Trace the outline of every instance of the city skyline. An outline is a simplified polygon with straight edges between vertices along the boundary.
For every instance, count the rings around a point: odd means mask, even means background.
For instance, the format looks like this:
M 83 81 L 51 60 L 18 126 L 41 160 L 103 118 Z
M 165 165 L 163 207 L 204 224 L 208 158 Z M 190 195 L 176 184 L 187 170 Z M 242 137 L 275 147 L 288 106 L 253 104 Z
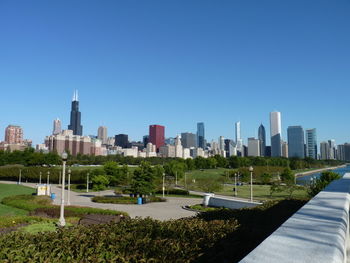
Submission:
M 2 97 L 7 99 L 0 106 L 1 112 L 6 112 L 0 120 L 0 130 L 4 130 L 10 123 L 22 126 L 26 138 L 33 139 L 34 144 L 42 143 L 44 137 L 52 132 L 52 120 L 57 117 L 62 121 L 62 127 L 68 127 L 70 99 L 73 89 L 79 89 L 84 134 L 95 134 L 99 125 L 108 127 L 110 136 L 117 134 L 128 134 L 131 140 L 141 140 L 143 135 L 148 134 L 148 125 L 156 123 L 166 126 L 166 137 L 188 132 L 196 133 L 196 122 L 205 122 L 205 136 L 208 142 L 219 137 L 234 138 L 234 123 L 241 120 L 241 133 L 246 145 L 248 137 L 257 137 L 257 127 L 262 123 L 268 130 L 269 124 L 269 112 L 276 110 L 282 112 L 282 139 L 286 140 L 287 126 L 300 125 L 305 129 L 317 128 L 318 142 L 335 139 L 338 144 L 350 141 L 347 103 L 350 81 L 347 75 L 350 68 L 350 35 L 343 33 L 348 31 L 350 4 L 346 0 L 332 3 L 325 1 L 296 1 L 285 3 L 274 1 L 265 3 L 227 2 L 215 5 L 203 0 L 200 5 L 189 2 L 185 4 L 156 2 L 158 4 L 107 2 L 103 4 L 80 2 L 66 9 L 68 2 L 53 3 L 37 1 L 20 5 L 6 0 L 0 8 L 0 25 L 4 40 L 0 44 L 0 61 Z M 267 133 L 267 146 L 271 138 Z

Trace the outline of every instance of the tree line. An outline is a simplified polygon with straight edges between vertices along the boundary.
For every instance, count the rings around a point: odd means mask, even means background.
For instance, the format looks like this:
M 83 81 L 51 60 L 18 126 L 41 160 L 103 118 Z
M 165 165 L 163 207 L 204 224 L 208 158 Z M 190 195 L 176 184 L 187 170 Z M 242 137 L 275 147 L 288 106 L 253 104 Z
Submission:
M 117 155 L 102 156 L 84 155 L 79 154 L 76 156 L 69 155 L 67 163 L 69 165 L 79 164 L 82 165 L 102 165 L 110 161 L 114 161 L 121 165 L 139 165 L 145 161 L 153 165 L 164 165 L 175 161 L 181 165 L 186 166 L 186 170 L 222 168 L 236 168 L 254 166 L 271 166 L 288 167 L 293 170 L 313 168 L 320 168 L 326 166 L 334 166 L 342 164 L 343 162 L 336 160 L 317 160 L 310 158 L 301 159 L 297 158 L 269 157 L 242 157 L 232 156 L 227 158 L 217 155 L 208 158 L 198 157 L 194 159 L 168 158 L 153 157 L 147 158 L 136 158 L 127 156 Z M 15 151 L 11 152 L 7 151 L 0 151 L 0 166 L 15 164 L 20 164 L 26 166 L 41 166 L 60 165 L 62 162 L 61 157 L 56 153 L 49 153 L 35 152 L 33 148 L 28 148 L 23 151 Z

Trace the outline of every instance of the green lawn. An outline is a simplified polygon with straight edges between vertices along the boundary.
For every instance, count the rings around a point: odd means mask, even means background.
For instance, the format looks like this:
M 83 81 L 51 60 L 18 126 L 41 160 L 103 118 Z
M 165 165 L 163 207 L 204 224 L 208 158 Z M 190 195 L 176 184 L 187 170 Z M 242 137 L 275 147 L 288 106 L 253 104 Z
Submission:
M 212 177 L 219 178 L 224 176 L 227 170 L 228 171 L 231 169 L 220 168 L 216 168 L 218 169 L 207 169 L 195 170 L 187 172 L 186 171 L 186 175 L 187 181 L 191 181 L 192 179 L 196 179 L 196 180 L 201 178 Z M 184 178 L 178 181 L 182 184 L 184 183 Z
M 21 186 L 23 185 L 7 184 L 0 184 L 0 202 L 5 197 L 14 195 L 29 194 L 35 193 L 35 189 L 29 187 Z M 26 215 L 28 212 L 24 210 L 17 208 L 12 207 L 1 204 L 0 205 L 0 216 L 7 216 Z
M 253 185 L 253 199 L 256 200 L 268 200 L 279 199 L 288 198 L 289 194 L 286 191 L 275 193 L 274 192 L 272 196 L 270 196 L 270 185 Z M 246 198 L 250 198 L 250 185 L 244 185 L 240 186 L 237 186 L 237 197 Z M 292 197 L 295 198 L 307 198 L 307 192 L 305 188 L 301 187 L 301 188 L 293 192 Z M 222 190 L 215 193 L 218 194 L 223 195 L 234 196 L 233 187 L 235 186 L 224 186 Z

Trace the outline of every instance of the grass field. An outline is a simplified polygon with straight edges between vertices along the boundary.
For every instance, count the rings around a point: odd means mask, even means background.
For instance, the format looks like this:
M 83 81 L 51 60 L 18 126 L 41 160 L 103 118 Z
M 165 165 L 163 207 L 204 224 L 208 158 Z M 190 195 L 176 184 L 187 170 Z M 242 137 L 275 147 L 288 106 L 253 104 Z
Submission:
M 219 168 L 217 169 L 211 169 L 197 170 L 191 171 L 186 173 L 186 180 L 188 189 L 191 190 L 202 191 L 197 186 L 196 181 L 208 177 L 217 179 L 222 182 L 226 181 L 232 183 L 232 179 L 228 179 L 226 176 L 226 172 L 230 169 Z M 256 200 L 270 200 L 288 198 L 290 194 L 285 191 L 274 193 L 271 197 L 270 192 L 270 185 L 253 185 L 253 198 Z M 250 198 L 250 184 L 245 184 L 241 186 L 237 186 L 237 197 L 246 198 Z M 214 193 L 222 195 L 233 196 L 234 194 L 233 189 L 234 185 L 224 185 L 223 189 Z M 299 189 L 293 192 L 292 197 L 295 198 L 307 198 L 307 192 L 305 188 L 301 187 Z M 268 172 L 276 172 L 284 168 L 278 167 L 270 167 Z M 185 178 L 179 179 L 179 185 L 185 186 Z M 260 174 L 265 167 L 256 167 Z
M 262 200 L 260 201 L 288 198 L 289 194 L 286 191 L 275 193 L 274 192 L 272 196 L 270 196 L 270 185 L 253 185 L 253 199 L 256 200 Z M 246 198 L 250 198 L 250 185 L 245 184 L 247 185 L 237 186 L 237 197 Z M 307 192 L 305 188 L 301 187 L 297 190 L 293 192 L 292 197 L 295 198 L 307 198 Z M 229 186 L 225 185 L 223 189 L 220 191 L 215 193 L 218 194 L 223 195 L 234 196 L 233 187 L 235 186 Z
M 29 194 L 35 193 L 35 189 L 29 187 L 21 186 L 23 185 L 7 184 L 0 184 L 0 202 L 5 197 L 14 195 Z M 29 212 L 24 210 L 0 204 L 0 216 L 14 216 L 25 215 Z

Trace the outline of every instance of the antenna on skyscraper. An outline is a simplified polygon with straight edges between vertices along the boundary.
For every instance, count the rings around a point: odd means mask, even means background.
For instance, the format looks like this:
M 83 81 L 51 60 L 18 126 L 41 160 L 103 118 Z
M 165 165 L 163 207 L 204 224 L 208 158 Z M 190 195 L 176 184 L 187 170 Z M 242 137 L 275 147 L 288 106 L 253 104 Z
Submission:
M 78 90 L 75 90 L 73 94 L 73 98 L 72 101 L 78 101 Z

